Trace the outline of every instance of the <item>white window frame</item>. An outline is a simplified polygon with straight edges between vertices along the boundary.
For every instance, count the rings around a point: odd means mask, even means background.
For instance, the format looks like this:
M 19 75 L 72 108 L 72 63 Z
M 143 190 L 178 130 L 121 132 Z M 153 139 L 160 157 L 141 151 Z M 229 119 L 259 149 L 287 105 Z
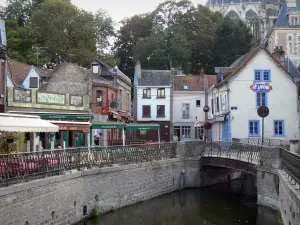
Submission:
M 183 103 L 182 106 L 182 118 L 185 119 L 189 119 L 190 117 L 190 104 L 188 103 Z

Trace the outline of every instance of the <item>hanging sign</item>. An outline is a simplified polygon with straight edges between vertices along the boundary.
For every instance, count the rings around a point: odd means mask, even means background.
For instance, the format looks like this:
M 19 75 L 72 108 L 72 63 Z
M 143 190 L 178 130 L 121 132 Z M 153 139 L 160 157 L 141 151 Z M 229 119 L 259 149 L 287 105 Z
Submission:
M 250 87 L 250 89 L 254 92 L 270 92 L 272 90 L 272 86 L 267 82 L 261 82 L 263 83 L 258 82 L 254 82 Z
M 104 115 L 108 115 L 109 113 L 109 108 L 105 107 L 102 107 L 101 110 L 101 114 Z

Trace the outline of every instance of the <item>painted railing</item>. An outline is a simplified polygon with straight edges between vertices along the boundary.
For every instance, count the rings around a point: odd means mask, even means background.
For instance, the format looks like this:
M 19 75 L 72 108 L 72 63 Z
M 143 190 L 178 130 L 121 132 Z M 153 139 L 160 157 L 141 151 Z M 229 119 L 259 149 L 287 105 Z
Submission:
M 282 168 L 288 173 L 290 177 L 300 185 L 300 155 L 290 152 L 284 149 L 282 149 Z
M 278 147 L 280 147 L 289 150 L 290 148 L 290 142 L 285 140 L 274 139 L 264 138 L 263 142 L 263 146 Z M 239 139 L 237 138 L 233 138 L 233 142 L 235 142 L 252 145 L 262 145 L 262 138 L 258 138 L 254 137 L 252 138 L 243 138 Z
M 7 186 L 11 184 L 42 178 L 49 176 L 60 175 L 67 171 L 74 170 L 72 169 L 81 170 L 93 167 L 108 167 L 114 164 L 124 165 L 129 164 L 138 163 L 176 158 L 176 143 L 162 143 L 158 144 L 138 145 L 114 147 L 106 147 L 80 148 L 46 151 L 27 153 L 21 153 L 5 155 L 0 155 L 0 186 Z

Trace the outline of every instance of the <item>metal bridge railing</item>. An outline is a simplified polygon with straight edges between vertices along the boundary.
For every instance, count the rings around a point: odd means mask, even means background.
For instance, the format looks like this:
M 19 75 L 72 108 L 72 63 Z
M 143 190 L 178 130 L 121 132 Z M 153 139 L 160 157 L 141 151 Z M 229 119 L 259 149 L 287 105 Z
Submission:
M 292 153 L 284 149 L 282 149 L 282 167 L 292 178 L 294 180 L 299 184 L 300 184 L 300 155 L 298 155 L 294 153 Z
M 290 142 L 285 140 L 272 139 L 264 138 L 263 145 L 264 146 L 276 147 L 280 147 L 289 150 L 290 148 Z M 262 144 L 262 138 L 257 138 L 253 137 L 255 138 L 242 138 L 240 139 L 236 138 L 232 138 L 232 141 L 235 142 L 252 145 L 257 145 L 261 146 Z
M 176 143 L 162 143 L 160 144 L 156 144 L 106 147 L 76 148 L 63 149 L 48 151 L 25 153 L 19 153 L 3 155 L 0 155 L 0 187 L 20 182 L 25 182 L 30 180 L 42 178 L 50 176 L 63 174 L 64 171 L 68 171 L 74 169 L 80 170 L 81 169 L 95 167 L 106 167 L 115 164 L 123 165 L 168 159 L 176 157 Z

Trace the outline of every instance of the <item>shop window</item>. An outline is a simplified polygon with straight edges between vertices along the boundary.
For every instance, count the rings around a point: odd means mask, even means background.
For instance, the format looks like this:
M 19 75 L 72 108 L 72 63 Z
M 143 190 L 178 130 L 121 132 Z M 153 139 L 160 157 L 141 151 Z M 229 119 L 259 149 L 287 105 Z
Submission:
M 191 127 L 187 126 L 182 126 L 182 138 L 191 138 Z

